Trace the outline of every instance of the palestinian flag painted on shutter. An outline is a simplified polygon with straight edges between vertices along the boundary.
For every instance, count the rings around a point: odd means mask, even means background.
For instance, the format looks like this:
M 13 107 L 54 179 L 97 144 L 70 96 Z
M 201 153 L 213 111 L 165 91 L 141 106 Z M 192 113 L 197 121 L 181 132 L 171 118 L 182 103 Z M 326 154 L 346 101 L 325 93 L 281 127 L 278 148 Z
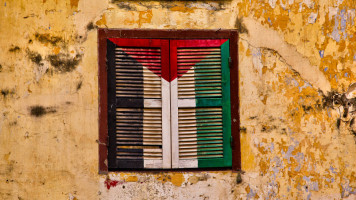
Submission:
M 169 41 L 156 39 L 129 39 L 109 38 L 107 42 L 108 89 L 108 106 L 109 164 L 109 168 L 113 169 L 156 168 L 171 168 L 170 137 L 170 117 L 169 74 Z
M 231 132 L 230 99 L 229 48 L 229 40 L 174 40 L 170 42 L 171 86 L 172 146 L 172 168 L 195 168 L 218 167 L 231 167 L 231 148 L 230 144 Z
M 127 39 L 109 38 L 107 42 L 108 94 L 109 168 L 114 169 L 169 168 L 226 167 L 231 167 L 231 149 L 230 145 L 231 131 L 230 102 L 230 86 L 228 62 L 229 58 L 229 40 L 171 40 L 149 39 Z

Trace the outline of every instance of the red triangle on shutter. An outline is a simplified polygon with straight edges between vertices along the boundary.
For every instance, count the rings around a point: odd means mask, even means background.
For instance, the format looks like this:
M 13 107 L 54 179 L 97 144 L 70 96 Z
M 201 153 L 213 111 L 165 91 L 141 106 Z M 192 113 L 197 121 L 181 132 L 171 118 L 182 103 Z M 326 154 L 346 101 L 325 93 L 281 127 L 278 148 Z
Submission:
M 124 53 L 128 55 L 143 66 L 148 69 L 155 74 L 163 78 L 169 82 L 169 48 L 168 50 L 169 41 L 161 39 L 142 39 L 120 38 L 109 38 L 109 40 L 119 46 Z M 157 59 L 157 55 L 161 56 L 160 63 Z M 144 49 L 144 51 L 140 53 L 140 48 Z M 137 48 L 137 51 L 132 51 L 133 48 Z
M 184 51 L 179 54 L 182 55 L 183 55 L 185 59 L 185 63 L 180 63 L 180 69 L 184 69 L 184 71 L 181 70 L 181 72 L 177 74 L 177 76 L 178 78 L 182 76 L 196 64 L 203 60 L 212 53 L 209 52 L 209 50 L 206 50 L 206 54 L 204 51 L 205 54 L 203 54 L 200 52 L 188 51 L 184 52 Z
M 206 58 L 206 57 L 210 55 L 213 50 L 208 48 L 214 47 L 218 48 L 229 39 L 210 39 L 200 40 L 196 40 L 171 40 L 170 45 L 170 53 L 171 72 L 170 81 L 171 81 L 182 76 L 190 69 L 195 65 Z M 184 63 L 178 63 L 178 56 L 184 57 Z M 178 74 L 178 67 L 181 70 Z M 201 49 L 205 49 L 202 54 Z M 181 50 L 177 49 L 181 48 Z
M 177 62 L 177 48 L 185 48 L 183 47 L 191 48 L 220 47 L 228 39 L 217 39 L 195 40 L 170 40 L 170 52 L 164 47 L 168 44 L 168 40 L 160 39 L 142 39 L 120 38 L 109 38 L 110 41 L 121 47 L 124 52 L 131 57 L 155 74 L 161 77 L 170 82 L 176 78 L 180 77 L 196 64 L 205 58 L 210 54 L 208 49 L 205 54 L 199 53 L 200 54 L 194 53 L 194 49 L 189 51 L 178 53 L 185 56 L 185 58 L 191 58 L 188 62 L 178 64 L 181 66 L 180 69 L 187 69 L 182 71 L 178 75 L 177 70 L 178 63 Z M 142 56 L 137 52 L 125 51 L 126 46 L 128 50 L 132 47 L 138 48 L 141 47 L 143 48 L 148 47 L 156 47 L 161 50 L 160 52 L 152 50 L 150 53 L 147 49 Z M 161 54 L 161 64 L 157 63 L 154 63 L 153 57 Z M 170 67 L 169 65 L 168 58 L 170 56 Z M 159 66 L 161 66 L 162 72 L 159 70 Z M 169 72 L 169 68 L 171 69 Z
M 133 59 L 138 63 L 139 63 L 144 67 L 148 69 L 156 75 L 161 77 L 161 60 L 157 60 L 157 57 L 161 55 L 161 53 L 152 49 L 144 49 L 144 51 L 138 51 L 141 49 L 133 49 L 129 47 L 130 48 L 121 48 L 122 51 L 126 54 L 132 59 Z

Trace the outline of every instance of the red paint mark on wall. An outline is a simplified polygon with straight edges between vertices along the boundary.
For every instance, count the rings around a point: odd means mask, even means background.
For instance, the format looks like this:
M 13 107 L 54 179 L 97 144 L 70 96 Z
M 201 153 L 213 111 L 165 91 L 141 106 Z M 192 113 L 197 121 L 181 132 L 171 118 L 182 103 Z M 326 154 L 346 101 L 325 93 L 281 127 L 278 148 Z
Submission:
M 119 184 L 123 184 L 116 180 L 111 180 L 107 178 L 104 183 L 105 183 L 105 184 L 108 190 L 109 189 L 112 187 L 115 187 Z

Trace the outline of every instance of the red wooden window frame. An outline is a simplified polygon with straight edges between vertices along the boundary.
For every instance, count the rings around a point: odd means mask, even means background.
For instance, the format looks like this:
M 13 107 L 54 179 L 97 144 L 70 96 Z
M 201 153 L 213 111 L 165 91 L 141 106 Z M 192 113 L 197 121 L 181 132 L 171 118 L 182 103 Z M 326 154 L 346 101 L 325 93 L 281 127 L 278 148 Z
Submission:
M 125 38 L 148 39 L 178 39 L 182 40 L 203 39 L 230 39 L 230 77 L 231 113 L 231 134 L 233 139 L 231 143 L 232 147 L 232 170 L 237 170 L 241 169 L 240 131 L 239 110 L 239 98 L 238 59 L 238 34 L 237 30 L 137 30 L 115 29 L 98 29 L 98 61 L 99 67 L 98 71 L 99 81 L 99 156 L 99 173 L 104 174 L 108 173 L 108 132 L 107 103 L 108 99 L 107 94 L 107 62 L 106 58 L 107 50 L 107 38 Z

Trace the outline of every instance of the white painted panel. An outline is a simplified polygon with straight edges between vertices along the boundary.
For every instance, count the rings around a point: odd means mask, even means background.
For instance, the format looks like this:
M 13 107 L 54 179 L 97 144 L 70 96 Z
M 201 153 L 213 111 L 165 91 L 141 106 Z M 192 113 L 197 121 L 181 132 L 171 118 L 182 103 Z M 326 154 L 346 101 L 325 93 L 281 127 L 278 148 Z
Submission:
M 179 144 L 178 125 L 178 96 L 177 87 L 178 89 L 177 82 L 177 78 L 170 82 L 171 94 L 171 125 L 172 145 L 172 168 L 178 168 L 179 166 Z
M 144 163 L 144 168 L 162 168 L 163 164 L 162 160 L 155 160 L 151 159 L 147 160 L 145 158 Z
M 194 99 L 179 99 L 178 102 L 178 107 L 196 107 L 196 100 Z
M 171 129 L 170 125 L 171 121 L 170 116 L 171 118 L 170 111 L 170 83 L 162 78 L 161 77 L 162 87 L 162 139 L 163 159 L 163 168 L 171 168 L 171 135 L 170 133 Z
M 188 160 L 179 160 L 179 168 L 197 168 L 198 166 L 198 160 L 196 159 L 190 159 Z

